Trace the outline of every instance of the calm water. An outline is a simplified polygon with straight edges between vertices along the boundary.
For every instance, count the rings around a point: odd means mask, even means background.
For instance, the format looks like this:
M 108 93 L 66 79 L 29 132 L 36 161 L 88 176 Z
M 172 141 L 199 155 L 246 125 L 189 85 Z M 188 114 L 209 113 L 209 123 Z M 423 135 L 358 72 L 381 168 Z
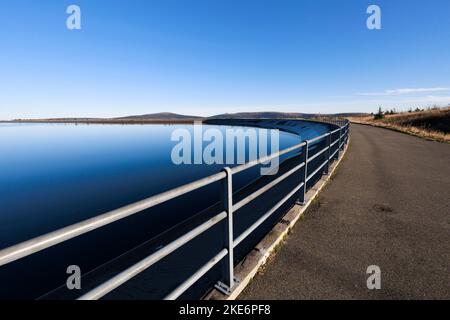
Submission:
M 171 152 L 176 143 L 170 140 L 173 130 L 180 128 L 192 129 L 191 125 L 94 125 L 50 124 L 0 124 L 0 146 L 1 150 L 0 165 L 0 249 L 139 200 L 219 171 L 222 165 L 174 165 L 171 160 Z M 0 267 L 0 297 L 38 297 L 61 284 L 66 276 L 62 266 L 70 264 L 81 264 L 83 270 L 91 270 L 147 240 L 152 238 L 218 201 L 218 191 L 213 189 L 210 197 L 199 196 L 203 199 L 183 197 L 179 202 L 144 213 L 121 224 L 117 223 L 96 233 L 43 252 L 5 267 Z M 294 134 L 280 132 L 280 149 L 300 143 L 300 138 Z M 259 171 L 250 170 L 235 180 L 235 188 L 243 187 L 257 177 Z M 304 130 L 303 138 L 312 137 L 323 132 L 327 128 L 319 126 L 311 126 Z M 223 126 L 213 126 L 223 131 L 227 128 Z M 36 277 L 37 270 L 45 274 Z M 204 129 L 212 127 L 204 125 Z

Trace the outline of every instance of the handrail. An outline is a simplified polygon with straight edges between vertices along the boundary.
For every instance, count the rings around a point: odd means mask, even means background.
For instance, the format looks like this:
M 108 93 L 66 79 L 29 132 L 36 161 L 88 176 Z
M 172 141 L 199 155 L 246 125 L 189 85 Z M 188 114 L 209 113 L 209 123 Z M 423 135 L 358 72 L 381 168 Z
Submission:
M 228 254 L 228 249 L 222 249 L 218 254 L 189 278 L 175 289 L 174 291 L 164 298 L 164 300 L 175 300 L 197 281 L 213 267 L 222 259 Z
M 287 195 L 246 230 L 236 239 L 231 239 L 229 247 L 225 248 L 165 298 L 168 299 L 176 299 L 201 277 L 222 259 L 226 256 L 230 257 L 231 267 L 233 263 L 233 249 L 258 227 L 284 203 L 302 188 L 303 196 L 306 191 L 307 182 L 328 164 L 348 141 L 349 125 L 348 120 L 344 125 L 335 130 L 275 153 L 233 168 L 227 168 L 223 171 L 145 199 L 103 214 L 9 247 L 0 251 L 0 266 L 4 265 L 99 228 L 130 216 L 221 180 L 228 180 L 224 185 L 226 197 L 225 210 L 149 256 L 80 297 L 81 300 L 99 299 L 119 286 L 137 275 L 226 218 L 231 222 L 233 212 L 243 207 L 300 169 L 304 168 L 304 177 L 297 187 Z M 303 162 L 234 205 L 230 196 L 230 189 L 232 195 L 232 175 L 303 147 L 306 147 Z M 308 147 L 313 143 L 329 136 L 327 147 L 308 158 Z M 308 169 L 307 164 L 328 150 L 327 160 L 323 163 L 312 173 L 307 176 Z M 233 270 L 229 270 L 229 287 L 224 283 L 218 288 L 229 293 L 233 286 Z M 232 224 L 228 223 L 227 233 L 232 236 Z M 338 148 L 330 156 L 331 148 L 339 142 Z M 331 143 L 332 135 L 338 132 L 341 134 Z
M 305 185 L 303 182 L 295 188 L 287 195 L 282 199 L 273 207 L 265 214 L 260 218 L 249 228 L 240 235 L 234 242 L 234 248 L 238 245 L 246 238 L 271 215 L 277 210 L 290 198 L 304 186 Z
M 125 270 L 91 291 L 79 298 L 79 300 L 88 300 L 99 299 L 119 286 L 143 271 L 163 258 L 176 250 L 221 221 L 227 216 L 226 212 L 223 212 L 212 218 L 171 243 L 165 247 L 157 251 L 148 257 Z
M 203 187 L 227 177 L 224 171 L 173 189 L 137 202 L 69 226 L 18 244 L 0 251 L 0 266 L 4 265 L 55 245 L 99 228 L 137 213 L 192 191 Z
M 331 133 L 327 133 L 322 135 L 309 140 L 308 141 L 309 144 L 311 144 L 324 138 L 329 136 L 330 134 Z
M 309 163 L 313 161 L 313 160 L 321 155 L 330 148 L 328 146 L 324 148 L 312 156 L 308 158 L 307 163 Z
M 321 169 L 327 164 L 328 160 L 325 161 L 312 173 L 307 177 L 306 182 L 307 182 L 321 170 L 319 169 Z
M 307 142 L 303 142 L 296 145 L 270 155 L 241 165 L 231 168 L 233 174 L 235 174 L 258 165 L 269 161 L 273 159 L 303 147 L 306 143 Z
M 237 211 L 264 193 L 272 188 L 279 183 L 287 178 L 300 169 L 305 166 L 304 162 L 290 170 L 284 174 L 273 181 L 269 183 L 257 191 L 243 199 L 239 202 L 233 206 L 233 210 Z

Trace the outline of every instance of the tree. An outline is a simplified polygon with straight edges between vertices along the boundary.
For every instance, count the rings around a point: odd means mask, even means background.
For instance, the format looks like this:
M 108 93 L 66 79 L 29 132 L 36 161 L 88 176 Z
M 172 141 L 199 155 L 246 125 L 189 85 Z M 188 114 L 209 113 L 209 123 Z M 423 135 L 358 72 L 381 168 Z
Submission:
M 382 110 L 381 106 L 380 106 L 377 113 L 375 114 L 374 118 L 375 120 L 379 120 L 384 118 L 384 114 Z

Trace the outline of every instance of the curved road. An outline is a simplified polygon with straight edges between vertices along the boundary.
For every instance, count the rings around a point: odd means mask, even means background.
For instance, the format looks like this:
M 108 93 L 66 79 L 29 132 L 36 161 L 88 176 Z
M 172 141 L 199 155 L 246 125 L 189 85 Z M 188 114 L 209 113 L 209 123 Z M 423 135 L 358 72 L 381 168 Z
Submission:
M 331 182 L 320 195 L 318 200 L 307 211 L 303 219 L 294 228 L 279 251 L 241 295 L 239 299 L 450 299 L 450 145 L 430 141 L 384 129 L 358 125 L 351 125 L 351 141 L 346 155 Z M 366 284 L 367 277 L 366 270 L 369 265 L 378 265 L 381 270 L 381 290 L 368 290 Z

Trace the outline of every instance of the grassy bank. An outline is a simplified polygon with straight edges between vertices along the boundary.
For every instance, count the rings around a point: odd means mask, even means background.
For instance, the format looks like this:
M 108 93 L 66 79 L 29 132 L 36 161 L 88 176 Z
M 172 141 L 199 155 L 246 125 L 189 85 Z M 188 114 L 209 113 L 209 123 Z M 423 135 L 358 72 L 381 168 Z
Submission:
M 407 112 L 395 114 L 386 114 L 377 119 L 377 116 L 372 115 L 357 117 L 349 117 L 349 120 L 354 123 L 365 124 L 386 128 L 413 135 L 430 140 L 448 143 L 450 143 L 450 108 L 446 108 L 442 109 L 434 109 L 415 112 Z

